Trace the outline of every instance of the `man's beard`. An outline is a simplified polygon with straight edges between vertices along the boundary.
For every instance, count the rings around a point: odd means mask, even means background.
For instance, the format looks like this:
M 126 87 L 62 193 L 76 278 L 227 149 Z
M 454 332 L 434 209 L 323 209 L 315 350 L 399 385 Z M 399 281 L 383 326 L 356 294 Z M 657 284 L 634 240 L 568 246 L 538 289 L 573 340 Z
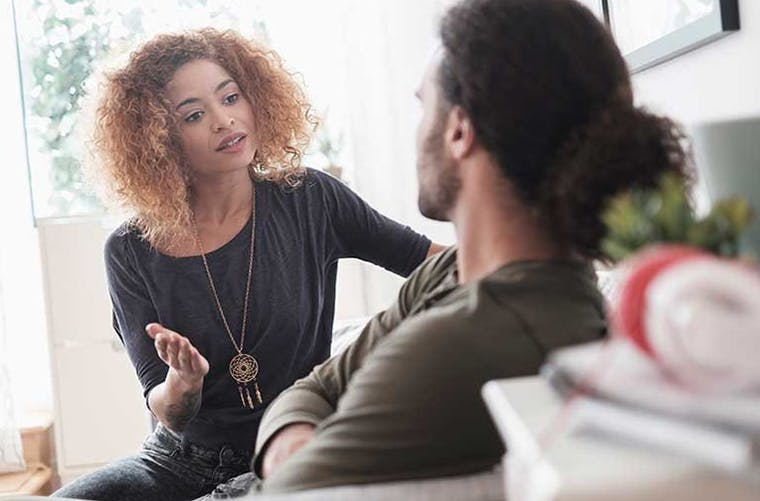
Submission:
M 445 154 L 443 140 L 445 124 L 445 115 L 442 111 L 437 119 L 435 126 L 424 140 L 419 161 L 419 183 L 418 206 L 420 211 L 424 216 L 434 220 L 443 221 L 448 221 L 450 211 L 454 205 L 461 186 L 461 182 L 457 175 L 454 160 Z

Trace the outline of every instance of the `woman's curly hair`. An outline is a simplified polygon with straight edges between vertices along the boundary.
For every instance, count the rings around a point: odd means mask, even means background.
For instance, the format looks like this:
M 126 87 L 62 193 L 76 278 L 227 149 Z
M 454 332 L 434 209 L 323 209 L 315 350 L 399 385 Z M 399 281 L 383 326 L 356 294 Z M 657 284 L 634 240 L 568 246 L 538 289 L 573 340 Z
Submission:
M 255 110 L 258 140 L 257 158 L 262 167 L 252 170 L 252 175 L 261 180 L 290 183 L 304 172 L 300 158 L 309 141 L 314 120 L 304 92 L 293 77 L 284 67 L 280 57 L 261 43 L 248 40 L 234 32 L 207 28 L 178 34 L 165 34 L 157 36 L 132 53 L 125 67 L 106 75 L 103 89 L 96 106 L 92 147 L 95 166 L 111 196 L 135 215 L 131 223 L 153 247 L 167 246 L 178 236 L 186 236 L 191 224 L 191 206 L 190 173 L 180 145 L 177 122 L 166 94 L 166 87 L 178 68 L 190 61 L 204 59 L 218 63 L 232 76 Z

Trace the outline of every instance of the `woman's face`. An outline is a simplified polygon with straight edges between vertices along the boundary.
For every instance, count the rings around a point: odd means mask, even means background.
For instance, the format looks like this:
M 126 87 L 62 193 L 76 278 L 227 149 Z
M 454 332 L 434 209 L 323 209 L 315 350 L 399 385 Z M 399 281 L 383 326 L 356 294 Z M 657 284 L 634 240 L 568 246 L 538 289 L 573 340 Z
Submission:
M 178 69 L 167 85 L 167 94 L 179 125 L 179 134 L 184 155 L 194 173 L 198 175 L 212 175 L 246 168 L 252 162 L 257 146 L 255 120 L 251 105 L 237 84 L 222 66 L 208 60 L 194 60 L 185 64 Z

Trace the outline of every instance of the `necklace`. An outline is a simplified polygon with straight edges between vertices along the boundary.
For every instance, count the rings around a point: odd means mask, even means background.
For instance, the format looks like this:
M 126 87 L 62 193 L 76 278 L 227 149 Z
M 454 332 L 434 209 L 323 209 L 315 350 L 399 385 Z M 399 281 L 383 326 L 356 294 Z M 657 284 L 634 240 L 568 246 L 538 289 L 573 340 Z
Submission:
M 236 342 L 221 305 L 202 244 L 202 243 L 193 214 L 191 218 L 196 240 L 214 301 L 228 336 L 237 353 L 229 362 L 229 374 L 237 384 L 242 406 L 254 409 L 254 403 L 248 388 L 248 384 L 253 384 L 257 403 L 261 404 L 263 402 L 257 380 L 259 369 L 258 361 L 251 355 L 243 352 L 246 328 L 249 296 L 252 278 L 255 235 L 255 186 L 254 184 L 252 196 L 250 249 L 247 280 L 245 290 L 243 307 L 242 324 L 239 344 Z

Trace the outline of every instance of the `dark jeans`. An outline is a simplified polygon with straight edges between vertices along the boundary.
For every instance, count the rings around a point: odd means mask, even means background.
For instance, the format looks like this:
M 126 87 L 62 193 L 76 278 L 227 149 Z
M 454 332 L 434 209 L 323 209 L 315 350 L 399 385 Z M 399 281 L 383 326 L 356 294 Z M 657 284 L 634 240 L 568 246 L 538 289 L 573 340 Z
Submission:
M 154 501 L 191 500 L 208 494 L 208 499 L 223 499 L 244 495 L 255 481 L 253 474 L 249 472 L 250 453 L 236 450 L 226 446 L 215 450 L 184 442 L 180 437 L 159 424 L 156 429 L 145 441 L 140 453 L 115 462 L 77 479 L 56 492 L 52 496 L 107 501 Z

